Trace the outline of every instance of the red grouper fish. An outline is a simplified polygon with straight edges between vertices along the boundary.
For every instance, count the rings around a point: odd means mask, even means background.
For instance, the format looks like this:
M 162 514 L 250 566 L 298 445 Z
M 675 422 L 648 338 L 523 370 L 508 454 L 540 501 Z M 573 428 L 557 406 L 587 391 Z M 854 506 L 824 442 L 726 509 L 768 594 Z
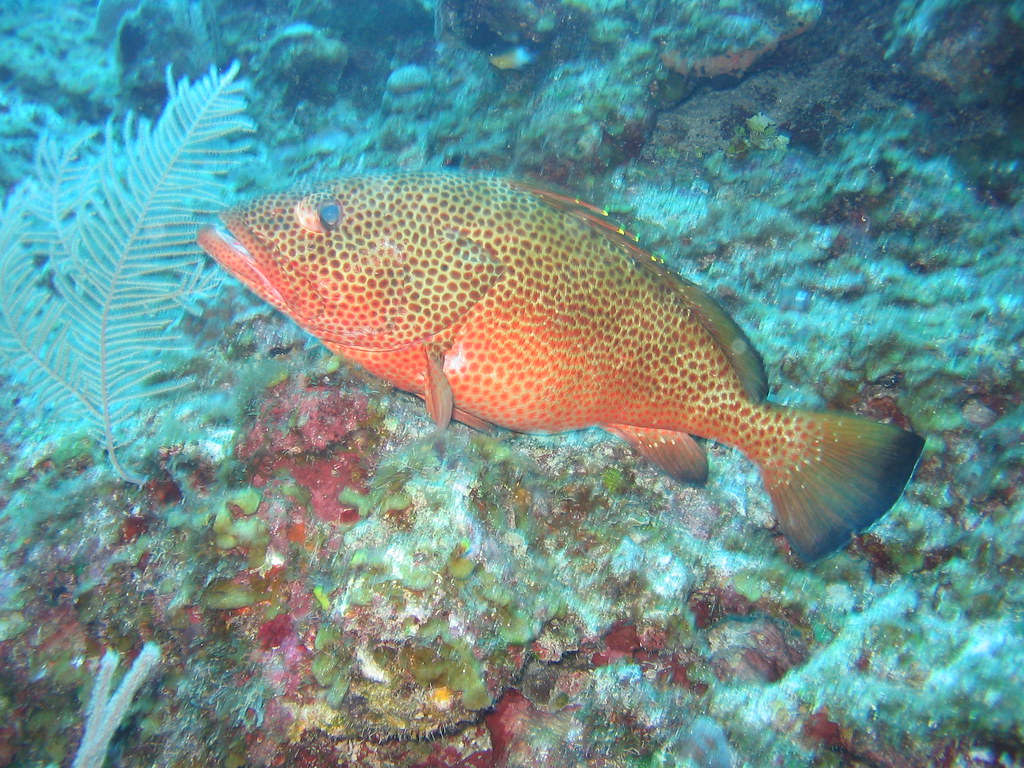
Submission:
M 424 397 L 429 416 L 442 428 L 454 418 L 473 426 L 497 425 L 522 432 L 556 432 L 599 426 L 623 439 L 677 480 L 696 482 L 706 480 L 708 463 L 693 435 L 735 446 L 758 466 L 787 539 L 799 557 L 812 561 L 832 552 L 882 516 L 897 500 L 917 464 L 924 440 L 913 432 L 847 415 L 808 412 L 769 404 L 764 365 L 742 331 L 706 292 L 663 268 L 597 208 L 559 194 L 506 179 L 439 173 L 397 173 L 330 180 L 263 197 L 221 213 L 222 227 L 204 227 L 197 242 L 246 286 L 322 341 L 333 352 L 357 363 L 397 387 Z

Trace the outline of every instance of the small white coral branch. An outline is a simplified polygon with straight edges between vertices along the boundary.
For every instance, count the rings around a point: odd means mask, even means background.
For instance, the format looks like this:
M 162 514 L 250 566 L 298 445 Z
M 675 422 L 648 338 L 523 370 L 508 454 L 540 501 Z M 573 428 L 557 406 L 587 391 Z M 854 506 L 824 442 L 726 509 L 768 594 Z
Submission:
M 116 730 L 124 719 L 137 691 L 152 675 L 160 660 L 160 649 L 155 643 L 147 642 L 143 647 L 112 696 L 110 692 L 113 676 L 120 662 L 120 655 L 109 649 L 102 658 L 87 709 L 84 732 L 72 768 L 102 768 L 109 744 Z

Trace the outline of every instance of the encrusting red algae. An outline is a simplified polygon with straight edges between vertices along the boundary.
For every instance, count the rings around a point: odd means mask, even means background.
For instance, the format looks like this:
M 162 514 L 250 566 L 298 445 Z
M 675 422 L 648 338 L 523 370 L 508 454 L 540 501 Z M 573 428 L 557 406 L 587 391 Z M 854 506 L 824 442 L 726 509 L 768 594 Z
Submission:
M 405 173 L 359 176 L 307 185 L 247 202 L 220 214 L 225 229 L 204 227 L 198 243 L 249 288 L 316 336 L 333 352 L 357 363 L 399 388 L 423 396 L 429 415 L 442 429 L 454 418 L 473 426 L 497 425 L 522 432 L 556 432 L 599 426 L 629 442 L 638 452 L 681 481 L 702 482 L 707 476 L 706 457 L 693 435 L 735 446 L 758 465 L 787 539 L 800 557 L 813 561 L 844 545 L 854 533 L 871 525 L 895 503 L 916 466 L 924 440 L 914 433 L 854 416 L 797 410 L 767 403 L 768 384 L 762 361 L 740 329 L 705 291 L 665 269 L 597 208 L 554 192 L 507 179 L 440 173 Z

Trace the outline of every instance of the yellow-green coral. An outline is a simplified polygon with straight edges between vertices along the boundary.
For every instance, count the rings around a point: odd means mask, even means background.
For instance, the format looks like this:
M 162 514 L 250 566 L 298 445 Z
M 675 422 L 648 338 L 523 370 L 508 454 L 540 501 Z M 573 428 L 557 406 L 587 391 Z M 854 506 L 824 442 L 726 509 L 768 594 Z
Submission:
M 752 150 L 757 150 L 781 153 L 787 149 L 789 142 L 789 137 L 779 133 L 777 121 L 760 112 L 746 119 L 743 125 L 736 127 L 733 138 L 726 150 L 726 156 L 738 158 L 747 156 Z

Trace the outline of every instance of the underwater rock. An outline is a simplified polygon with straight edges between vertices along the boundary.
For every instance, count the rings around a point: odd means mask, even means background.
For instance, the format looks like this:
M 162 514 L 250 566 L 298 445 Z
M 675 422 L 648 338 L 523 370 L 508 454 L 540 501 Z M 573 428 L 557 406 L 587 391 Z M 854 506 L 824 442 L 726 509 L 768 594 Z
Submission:
M 965 421 L 973 427 L 984 429 L 993 425 L 998 418 L 997 414 L 979 399 L 973 397 L 966 401 L 962 409 L 962 413 Z
M 708 632 L 708 642 L 711 649 L 711 663 L 719 679 L 776 682 L 790 669 L 806 660 L 807 652 L 800 641 L 792 637 L 787 637 L 777 624 L 767 619 L 759 618 L 754 620 L 732 621 L 722 621 Z
M 1024 18 L 1019 5 L 978 2 L 951 3 L 941 0 L 925 4 L 903 1 L 896 8 L 888 37 L 890 44 L 887 56 L 894 58 L 899 54 L 907 55 L 915 71 L 924 77 L 949 89 L 960 107 L 969 104 L 984 106 L 986 102 L 1000 102 L 1021 88 L 1014 64 L 1024 50 L 1021 33 Z
M 558 3 L 540 3 L 529 0 L 445 0 L 442 11 L 446 27 L 452 30 L 473 48 L 491 53 L 497 53 L 524 39 L 534 42 L 556 31 L 559 10 Z
M 398 68 L 392 71 L 387 80 L 385 86 L 387 92 L 393 95 L 402 95 L 412 93 L 430 87 L 432 80 L 431 75 L 428 69 L 420 65 L 410 64 Z
M 712 718 L 698 715 L 688 727 L 684 726 L 675 737 L 658 750 L 653 764 L 661 768 L 684 764 L 679 761 L 686 761 L 697 768 L 733 768 L 736 764 L 736 758 L 722 725 Z
M 675 25 L 664 29 L 660 60 L 665 67 L 680 74 L 700 79 L 726 78 L 733 81 L 740 79 L 762 59 L 775 51 L 782 44 L 813 29 L 822 12 L 821 2 L 768 3 L 738 3 L 730 8 L 698 14 L 683 5 L 675 9 Z M 726 24 L 714 18 L 719 13 L 733 16 Z
M 285 106 L 292 109 L 303 102 L 319 105 L 332 104 L 338 96 L 349 59 L 349 50 L 347 45 L 324 28 L 304 22 L 295 22 L 280 30 L 263 50 L 261 55 L 264 65 L 259 68 L 257 78 L 271 77 L 284 85 L 282 99 Z
M 329 389 L 307 388 L 290 379 L 275 386 L 248 435 L 240 442 L 239 455 L 248 459 L 259 494 L 241 491 L 214 524 L 218 547 L 244 555 L 248 566 L 206 591 L 206 607 L 230 613 L 233 639 L 259 659 L 257 677 L 268 696 L 265 730 L 280 740 L 373 738 L 411 740 L 433 737 L 479 718 L 514 680 L 524 664 L 524 645 L 534 637 L 549 610 L 508 574 L 520 557 L 505 538 L 482 526 L 478 509 L 463 492 L 476 486 L 475 467 L 449 470 L 445 485 L 433 483 L 437 460 L 432 443 L 416 444 L 380 462 L 369 485 L 359 479 L 363 473 L 326 469 L 358 444 L 360 453 L 381 438 L 367 433 L 374 422 L 364 398 Z M 303 468 L 320 464 L 321 470 L 308 476 Z M 352 512 L 331 515 L 332 505 Z
M 136 107 L 148 112 L 162 104 L 166 93 L 166 70 L 169 66 L 176 77 L 186 76 L 197 80 L 211 63 L 220 59 L 203 3 L 166 3 L 161 0 L 144 0 L 121 18 L 116 34 L 116 56 L 121 75 L 120 84 L 125 98 Z M 209 51 L 208 58 L 195 56 L 197 51 Z

